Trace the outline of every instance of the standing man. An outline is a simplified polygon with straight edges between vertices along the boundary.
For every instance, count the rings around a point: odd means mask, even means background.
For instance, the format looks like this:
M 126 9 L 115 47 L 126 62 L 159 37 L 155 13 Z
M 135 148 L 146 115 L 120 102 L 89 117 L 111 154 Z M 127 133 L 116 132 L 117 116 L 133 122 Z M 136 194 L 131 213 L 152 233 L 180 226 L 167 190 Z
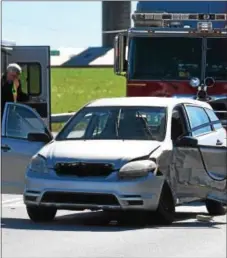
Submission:
M 1 78 L 1 118 L 2 118 L 6 102 L 28 101 L 29 98 L 28 95 L 22 92 L 20 77 L 22 71 L 21 67 L 17 64 L 16 63 L 12 63 L 7 66 L 7 68 L 6 73 L 3 74 Z

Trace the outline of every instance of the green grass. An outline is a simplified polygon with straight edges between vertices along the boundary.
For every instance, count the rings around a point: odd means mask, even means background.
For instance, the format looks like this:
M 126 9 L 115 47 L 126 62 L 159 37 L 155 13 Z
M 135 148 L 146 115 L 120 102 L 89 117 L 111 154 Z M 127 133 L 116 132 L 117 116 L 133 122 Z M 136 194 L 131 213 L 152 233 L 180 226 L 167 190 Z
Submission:
M 126 88 L 126 83 L 124 77 L 115 75 L 112 68 L 52 68 L 51 71 L 51 99 L 52 113 L 62 113 L 74 111 L 78 110 L 81 107 L 88 102 L 95 99 L 105 97 L 114 97 L 125 96 Z

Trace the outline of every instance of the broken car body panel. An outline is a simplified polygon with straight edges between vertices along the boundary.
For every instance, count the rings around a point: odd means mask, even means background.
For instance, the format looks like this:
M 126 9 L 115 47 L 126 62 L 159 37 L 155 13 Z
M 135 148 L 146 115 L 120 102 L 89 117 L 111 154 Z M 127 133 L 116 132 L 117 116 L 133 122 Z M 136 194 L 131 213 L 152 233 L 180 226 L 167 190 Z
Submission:
M 224 171 L 225 163 L 224 159 L 227 149 L 224 145 L 220 147 L 212 146 L 214 131 L 209 134 L 196 137 L 198 144 L 194 146 L 179 146 L 171 141 L 171 120 L 173 109 L 179 104 L 189 104 L 205 108 L 213 109 L 207 103 L 191 100 L 163 98 L 115 98 L 98 100 L 87 106 L 87 110 L 84 115 L 92 113 L 92 108 L 100 107 L 102 111 L 95 111 L 93 119 L 97 119 L 97 115 L 112 107 L 125 109 L 136 108 L 143 110 L 143 107 L 167 107 L 167 114 L 165 136 L 163 141 L 128 139 L 97 139 L 83 138 L 82 134 L 74 135 L 75 139 L 66 139 L 70 132 L 67 128 L 76 128 L 75 120 L 80 116 L 80 111 L 72 118 L 54 141 L 41 149 L 35 159 L 42 161 L 46 168 L 45 172 L 33 170 L 32 161 L 26 173 L 26 186 L 24 194 L 25 204 L 29 205 L 33 204 L 56 207 L 60 209 L 82 209 L 87 208 L 94 209 L 153 210 L 157 209 L 162 188 L 165 181 L 169 184 L 176 204 L 186 201 L 203 200 L 207 198 L 216 198 L 220 202 L 225 199 L 226 175 Z M 135 168 L 148 160 L 152 160 L 157 166 L 149 171 L 133 171 L 133 166 L 131 166 L 132 171 L 126 176 L 121 176 L 121 169 L 132 161 L 136 163 Z M 211 173 L 215 173 L 219 181 L 214 180 Z M 93 136 L 97 138 L 101 129 Z M 207 145 L 201 145 L 206 139 Z M 221 127 L 221 134 L 226 132 Z M 149 124 L 154 127 L 158 124 Z M 130 126 L 128 130 L 134 130 Z M 215 163 L 218 157 L 219 163 Z

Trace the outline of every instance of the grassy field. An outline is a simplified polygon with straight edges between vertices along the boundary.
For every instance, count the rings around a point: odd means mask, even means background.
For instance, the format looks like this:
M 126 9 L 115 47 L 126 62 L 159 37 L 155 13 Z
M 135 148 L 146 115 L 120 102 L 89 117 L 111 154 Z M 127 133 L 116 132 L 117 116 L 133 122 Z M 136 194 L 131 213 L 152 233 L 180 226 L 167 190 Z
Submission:
M 107 97 L 112 97 L 125 96 L 126 89 L 125 82 L 125 78 L 120 76 L 115 75 L 112 68 L 84 68 L 80 69 L 74 68 L 52 68 L 51 71 L 51 85 L 52 113 L 59 113 L 75 111 L 85 104 L 91 100 L 98 98 Z

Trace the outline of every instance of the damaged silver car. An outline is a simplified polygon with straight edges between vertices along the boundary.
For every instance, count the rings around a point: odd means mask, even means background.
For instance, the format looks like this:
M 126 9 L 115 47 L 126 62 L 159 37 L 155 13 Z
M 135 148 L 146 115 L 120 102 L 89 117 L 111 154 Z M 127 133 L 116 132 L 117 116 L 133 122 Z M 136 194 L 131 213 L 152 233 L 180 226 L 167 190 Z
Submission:
M 226 213 L 223 205 L 227 202 L 226 191 L 226 162 L 227 149 L 225 140 L 226 132 L 210 105 L 204 102 L 188 99 L 146 97 L 116 98 L 95 100 L 81 109 L 70 119 L 57 136 L 41 149 L 31 160 L 26 173 L 26 184 L 24 192 L 24 200 L 30 219 L 36 222 L 53 220 L 58 209 L 75 210 L 81 210 L 85 209 L 111 211 L 138 211 L 142 213 L 156 213 L 163 224 L 170 224 L 174 221 L 175 207 L 184 203 L 199 200 L 205 202 L 209 214 L 220 215 Z M 36 141 L 46 140 L 43 134 L 31 133 L 29 137 Z

